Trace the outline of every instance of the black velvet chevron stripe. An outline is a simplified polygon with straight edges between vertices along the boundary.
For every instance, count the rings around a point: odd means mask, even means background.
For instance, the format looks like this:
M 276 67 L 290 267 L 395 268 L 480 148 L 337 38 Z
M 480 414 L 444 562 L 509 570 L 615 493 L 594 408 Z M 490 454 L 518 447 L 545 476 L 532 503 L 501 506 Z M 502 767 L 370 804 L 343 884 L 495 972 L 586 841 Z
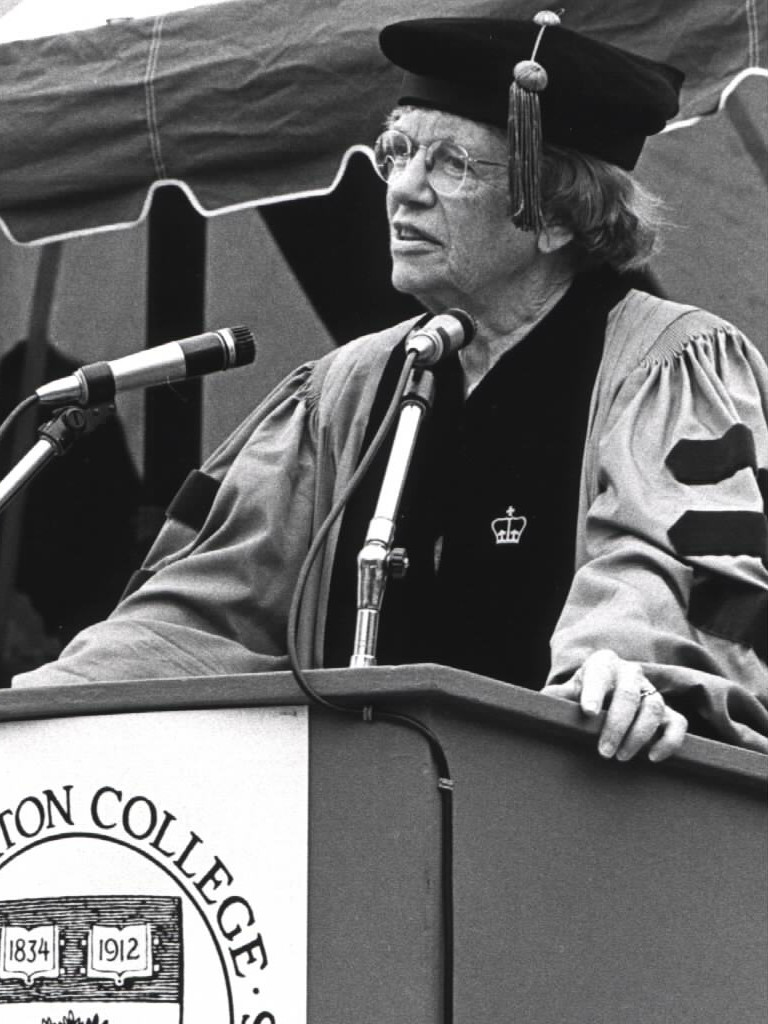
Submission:
M 669 538 L 678 553 L 685 556 L 724 555 L 752 555 L 768 560 L 768 522 L 761 512 L 740 511 L 707 512 L 690 510 L 684 513 L 668 531 Z
M 744 424 L 736 424 L 719 438 L 703 440 L 685 439 L 678 442 L 667 456 L 666 463 L 677 480 L 689 484 L 711 484 L 726 479 L 741 469 L 748 468 L 756 470 L 756 455 L 753 434 Z
M 186 525 L 195 530 L 199 530 L 203 525 L 220 486 L 219 482 L 212 477 L 198 470 L 193 470 L 188 476 L 167 509 L 166 516 Z
M 695 576 L 689 602 L 688 619 L 694 627 L 752 649 L 764 661 L 768 661 L 768 593 L 750 584 L 734 580 Z

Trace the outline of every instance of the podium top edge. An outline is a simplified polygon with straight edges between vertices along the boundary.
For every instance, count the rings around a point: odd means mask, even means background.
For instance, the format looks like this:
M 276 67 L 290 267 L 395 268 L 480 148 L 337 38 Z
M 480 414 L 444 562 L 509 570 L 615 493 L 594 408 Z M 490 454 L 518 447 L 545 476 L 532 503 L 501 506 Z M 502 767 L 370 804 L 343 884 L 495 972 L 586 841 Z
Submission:
M 509 724 L 584 740 L 598 733 L 601 719 L 586 722 L 577 704 L 522 687 L 440 665 L 422 664 L 405 666 L 358 669 L 320 669 L 306 673 L 313 687 L 326 698 L 352 707 L 370 705 L 406 710 L 414 704 L 443 706 L 469 717 L 492 718 L 496 724 Z M 259 707 L 299 706 L 309 704 L 290 671 L 257 674 L 133 680 L 0 690 L 0 723 L 40 719 L 166 711 Z M 764 788 L 768 780 L 768 755 L 689 734 L 678 754 L 652 769 L 683 767 Z

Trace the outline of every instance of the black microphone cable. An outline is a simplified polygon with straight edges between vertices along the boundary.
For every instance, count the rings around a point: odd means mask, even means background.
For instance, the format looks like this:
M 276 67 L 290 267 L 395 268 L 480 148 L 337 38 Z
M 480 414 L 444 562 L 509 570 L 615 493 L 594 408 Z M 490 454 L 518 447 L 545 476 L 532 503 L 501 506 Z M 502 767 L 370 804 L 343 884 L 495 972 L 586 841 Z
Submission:
M 419 356 L 417 352 L 408 352 L 390 404 L 372 441 L 355 471 L 315 535 L 299 572 L 288 615 L 287 644 L 291 670 L 300 688 L 311 704 L 335 713 L 356 717 L 367 723 L 386 722 L 416 731 L 428 742 L 437 773 L 437 784 L 441 805 L 440 851 L 441 867 L 442 957 L 442 1019 L 445 1024 L 453 1024 L 454 941 L 453 878 L 453 783 L 446 754 L 440 740 L 426 724 L 411 716 L 394 712 L 378 710 L 372 705 L 350 705 L 331 700 L 321 694 L 310 684 L 300 663 L 297 648 L 298 620 L 309 573 L 331 529 L 372 463 L 394 424 L 411 371 Z
M 14 422 L 30 408 L 35 405 L 39 404 L 39 399 L 37 395 L 33 393 L 21 401 L 6 417 L 0 425 L 0 441 L 2 441 L 4 434 L 10 429 Z

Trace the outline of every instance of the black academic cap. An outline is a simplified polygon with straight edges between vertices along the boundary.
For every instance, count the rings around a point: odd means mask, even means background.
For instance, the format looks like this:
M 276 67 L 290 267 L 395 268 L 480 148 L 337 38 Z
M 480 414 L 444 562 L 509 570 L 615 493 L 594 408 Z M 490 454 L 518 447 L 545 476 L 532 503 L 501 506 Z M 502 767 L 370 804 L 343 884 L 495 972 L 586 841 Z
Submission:
M 646 138 L 660 131 L 678 111 L 678 95 L 684 76 L 679 70 L 586 37 L 557 24 L 544 30 L 535 57 L 546 73 L 547 83 L 539 95 L 544 143 L 570 148 L 629 170 L 634 168 Z M 385 57 L 406 71 L 398 102 L 436 108 L 507 129 L 509 92 L 517 62 L 530 60 L 541 28 L 533 22 L 501 18 L 433 18 L 398 22 L 383 29 L 379 41 Z

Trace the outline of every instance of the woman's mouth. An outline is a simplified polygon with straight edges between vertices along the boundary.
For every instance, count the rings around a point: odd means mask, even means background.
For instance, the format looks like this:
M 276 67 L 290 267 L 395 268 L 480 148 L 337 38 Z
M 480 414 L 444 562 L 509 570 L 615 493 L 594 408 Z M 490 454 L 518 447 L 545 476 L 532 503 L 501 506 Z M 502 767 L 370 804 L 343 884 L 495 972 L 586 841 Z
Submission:
M 420 244 L 432 246 L 439 244 L 438 240 L 434 236 L 414 225 L 407 222 L 394 222 L 392 225 L 392 238 L 394 243 L 400 243 L 406 245 L 418 245 Z

